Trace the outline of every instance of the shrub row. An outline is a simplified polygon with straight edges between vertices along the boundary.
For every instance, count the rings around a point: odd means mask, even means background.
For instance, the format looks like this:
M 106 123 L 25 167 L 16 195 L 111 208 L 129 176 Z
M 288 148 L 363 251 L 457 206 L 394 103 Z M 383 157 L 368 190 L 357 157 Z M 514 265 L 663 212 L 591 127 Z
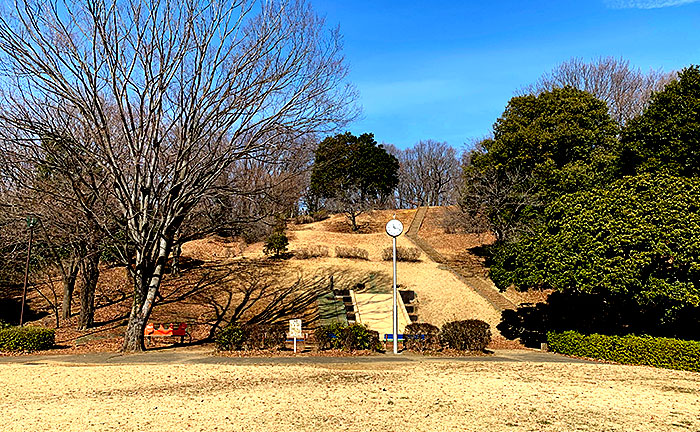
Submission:
M 335 251 L 336 257 L 341 258 L 346 258 L 368 260 L 369 258 L 368 251 L 357 247 L 336 246 Z
M 215 339 L 216 348 L 220 351 L 254 350 L 280 349 L 284 348 L 286 337 L 286 330 L 285 326 L 281 324 L 269 325 L 263 325 L 259 324 L 249 325 L 230 324 L 218 332 Z
M 378 351 L 382 349 L 382 345 L 379 339 L 379 333 L 375 331 L 369 330 L 365 325 L 357 324 L 345 325 L 341 323 L 334 323 L 315 329 L 314 337 L 318 344 L 319 349 L 339 349 L 347 351 L 364 350 Z
M 294 250 L 294 257 L 298 259 L 307 259 L 319 257 L 329 257 L 329 250 L 327 246 L 319 245 L 311 245 L 306 247 Z
M 609 336 L 597 334 L 586 335 L 573 331 L 567 331 L 560 333 L 549 332 L 547 336 L 547 342 L 550 350 L 562 354 L 606 360 L 622 363 L 694 371 L 700 371 L 700 341 L 690 341 L 667 338 L 629 335 L 625 336 Z
M 49 349 L 55 344 L 55 330 L 36 327 L 6 327 L 0 330 L 0 351 L 24 351 L 28 352 Z
M 403 247 L 399 246 L 397 249 L 397 261 L 414 262 L 419 261 L 421 255 L 421 251 L 417 248 L 413 247 Z M 385 261 L 393 261 L 393 248 L 385 248 L 382 252 L 382 259 Z
M 491 333 L 489 324 L 483 321 L 471 319 L 473 320 L 466 320 L 449 322 L 443 325 L 441 329 L 433 325 L 425 323 L 414 323 L 407 325 L 404 334 L 404 347 L 408 350 L 423 352 L 424 351 L 435 351 L 441 349 L 452 349 L 462 351 L 484 351 L 486 347 L 491 341 Z

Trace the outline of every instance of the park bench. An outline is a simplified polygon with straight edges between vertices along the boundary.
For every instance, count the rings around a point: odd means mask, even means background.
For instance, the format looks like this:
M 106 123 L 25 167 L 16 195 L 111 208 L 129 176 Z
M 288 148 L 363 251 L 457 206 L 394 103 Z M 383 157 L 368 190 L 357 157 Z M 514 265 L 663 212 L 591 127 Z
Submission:
M 189 332 L 187 323 L 177 323 L 177 328 L 175 328 L 173 323 L 168 324 L 168 327 L 164 327 L 164 324 L 160 324 L 156 329 L 153 323 L 149 323 L 144 330 L 144 335 L 149 342 L 153 343 L 153 337 L 179 337 L 181 345 L 184 341 L 185 336 L 189 337 L 189 342 L 191 342 L 191 336 Z
M 296 338 L 296 341 L 299 342 L 305 342 L 309 337 L 309 333 L 307 332 L 303 332 L 301 338 Z M 286 341 L 287 342 L 293 342 L 294 340 L 294 338 L 290 337 L 287 334 Z
M 425 334 L 397 334 L 397 341 L 402 344 L 407 340 L 411 339 L 414 340 L 425 340 L 428 336 Z M 389 342 L 393 342 L 393 334 L 384 334 L 384 343 L 385 347 Z

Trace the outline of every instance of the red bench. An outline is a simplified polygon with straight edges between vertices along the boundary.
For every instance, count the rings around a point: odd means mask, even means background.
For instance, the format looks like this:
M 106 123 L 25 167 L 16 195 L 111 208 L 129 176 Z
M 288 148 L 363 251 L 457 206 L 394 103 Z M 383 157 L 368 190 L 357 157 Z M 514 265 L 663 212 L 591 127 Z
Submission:
M 158 328 L 155 328 L 153 323 L 149 323 L 144 330 L 144 335 L 149 342 L 153 342 L 152 337 L 180 337 L 180 343 L 183 343 L 186 335 L 191 343 L 191 336 L 189 333 L 187 323 L 178 323 L 176 328 L 174 328 L 174 324 L 170 323 L 167 328 L 161 323 Z

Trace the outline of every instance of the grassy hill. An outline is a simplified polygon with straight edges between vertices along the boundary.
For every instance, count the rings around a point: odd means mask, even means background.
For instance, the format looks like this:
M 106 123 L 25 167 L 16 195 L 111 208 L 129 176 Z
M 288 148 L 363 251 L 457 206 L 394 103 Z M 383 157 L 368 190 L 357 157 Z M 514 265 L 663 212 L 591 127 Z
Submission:
M 384 225 L 393 215 L 394 211 L 375 211 L 360 218 L 362 228 L 358 234 L 351 232 L 343 215 L 334 215 L 323 221 L 300 225 L 288 224 L 289 251 L 315 246 L 328 247 L 328 256 L 308 259 L 297 259 L 291 254 L 285 259 L 272 260 L 263 254 L 263 243 L 246 244 L 242 241 L 212 237 L 187 243 L 182 247 L 182 270 L 179 275 L 168 275 L 165 279 L 150 321 L 156 323 L 189 322 L 193 331 L 193 347 L 201 344 L 235 315 L 242 320 L 303 318 L 305 328 L 314 327 L 320 320 L 333 319 L 343 314 L 336 305 L 329 308 L 327 303 L 332 301 L 332 289 L 353 289 L 360 293 L 391 293 L 392 262 L 382 260 L 382 250 L 391 246 L 391 241 L 384 231 Z M 501 312 L 441 264 L 422 254 L 418 262 L 399 262 L 398 267 L 398 281 L 400 290 L 414 291 L 418 321 L 439 325 L 452 320 L 478 318 L 490 323 L 494 332 Z M 129 313 L 131 287 L 124 268 L 103 268 L 96 296 L 96 328 L 87 332 L 78 332 L 71 326 L 63 326 L 57 330 L 57 341 L 62 351 L 119 350 L 124 323 Z M 447 210 L 431 207 L 418 233 L 451 263 L 456 263 L 486 281 L 484 268 L 478 256 L 468 253 L 469 249 L 492 241 L 488 236 L 448 233 L 440 226 Z M 367 251 L 369 260 L 338 258 L 335 253 L 335 247 L 357 247 Z M 34 290 L 30 297 L 30 308 L 48 311 L 47 302 Z M 395 214 L 408 230 L 417 210 L 400 210 Z M 410 239 L 402 234 L 397 240 L 399 246 L 414 247 Z M 48 282 L 37 287 L 51 299 L 51 286 Z M 43 325 L 54 326 L 52 313 L 41 319 Z M 53 287 L 60 303 L 60 282 L 53 280 Z

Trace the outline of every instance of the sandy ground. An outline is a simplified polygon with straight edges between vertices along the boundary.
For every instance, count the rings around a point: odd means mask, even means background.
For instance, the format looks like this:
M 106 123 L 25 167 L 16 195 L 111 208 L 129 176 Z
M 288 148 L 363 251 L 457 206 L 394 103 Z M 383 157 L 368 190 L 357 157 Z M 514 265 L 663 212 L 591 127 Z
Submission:
M 26 431 L 315 431 L 648 431 L 700 431 L 700 374 L 639 367 L 600 364 L 498 363 L 425 360 L 418 363 L 307 365 L 221 365 L 201 364 L 179 365 L 0 365 L 0 405 L 4 418 L 1 431 Z

